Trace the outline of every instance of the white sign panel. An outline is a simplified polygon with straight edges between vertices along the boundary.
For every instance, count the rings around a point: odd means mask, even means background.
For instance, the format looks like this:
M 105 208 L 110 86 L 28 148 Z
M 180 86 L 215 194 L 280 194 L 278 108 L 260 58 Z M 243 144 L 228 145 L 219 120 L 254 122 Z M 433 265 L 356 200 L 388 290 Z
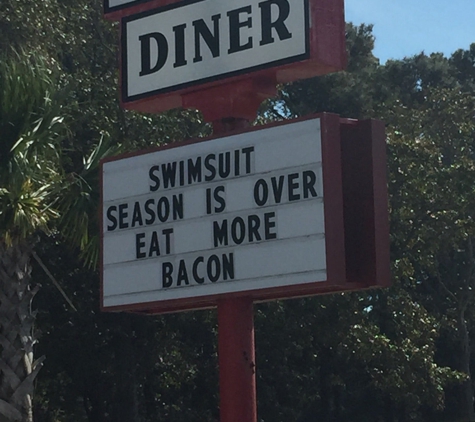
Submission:
M 160 93 L 264 68 L 297 61 L 308 58 L 309 50 L 308 30 L 309 26 L 308 0 L 202 0 L 175 4 L 124 18 L 122 22 L 122 69 L 123 101 L 131 101 Z
M 322 170 L 320 119 L 314 119 L 169 149 L 103 163 L 103 307 L 110 307 L 237 292 L 323 281 L 327 280 Z

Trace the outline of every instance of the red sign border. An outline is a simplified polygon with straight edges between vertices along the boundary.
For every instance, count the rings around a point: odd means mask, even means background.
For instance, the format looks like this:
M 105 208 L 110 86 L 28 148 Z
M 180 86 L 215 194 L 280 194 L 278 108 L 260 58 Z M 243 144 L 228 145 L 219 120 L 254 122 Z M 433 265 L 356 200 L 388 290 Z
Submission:
M 124 4 L 116 6 L 109 7 L 110 0 L 103 0 L 103 12 L 104 18 L 111 20 L 119 20 L 122 16 L 127 16 L 138 11 L 147 10 L 152 8 L 159 7 L 168 4 L 174 0 L 133 0 Z

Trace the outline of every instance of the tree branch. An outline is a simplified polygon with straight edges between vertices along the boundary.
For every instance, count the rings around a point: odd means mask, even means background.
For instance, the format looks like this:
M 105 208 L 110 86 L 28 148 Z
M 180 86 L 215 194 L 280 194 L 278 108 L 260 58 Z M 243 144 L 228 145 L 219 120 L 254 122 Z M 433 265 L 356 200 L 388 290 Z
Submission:
M 74 306 L 72 302 L 68 297 L 60 285 L 36 253 L 35 251 L 32 251 L 32 255 L 33 257 L 44 271 L 59 291 L 63 297 L 73 310 L 77 312 L 77 308 Z
M 437 274 L 437 279 L 439 284 L 447 295 L 451 299 L 456 303 L 460 303 L 459 302 L 457 298 L 454 293 L 449 290 L 442 280 L 438 271 Z

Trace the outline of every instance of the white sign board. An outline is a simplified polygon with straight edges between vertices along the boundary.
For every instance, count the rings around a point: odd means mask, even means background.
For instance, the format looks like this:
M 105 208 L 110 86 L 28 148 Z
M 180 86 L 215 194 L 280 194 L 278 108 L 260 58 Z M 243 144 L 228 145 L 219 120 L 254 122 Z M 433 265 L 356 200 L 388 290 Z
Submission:
M 302 60 L 309 57 L 309 8 L 307 0 L 208 0 L 204 1 L 182 2 L 126 17 L 122 21 L 122 76 L 123 102 L 131 101 L 247 72 Z
M 103 225 L 103 308 L 247 291 L 323 281 L 327 279 L 321 132 L 321 119 L 313 119 L 186 145 L 104 162 L 102 167 Z

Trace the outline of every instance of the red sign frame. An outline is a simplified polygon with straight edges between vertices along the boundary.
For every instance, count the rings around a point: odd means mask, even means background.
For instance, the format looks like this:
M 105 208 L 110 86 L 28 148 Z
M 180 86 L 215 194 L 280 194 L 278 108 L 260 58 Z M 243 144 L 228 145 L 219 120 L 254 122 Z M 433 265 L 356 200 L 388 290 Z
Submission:
M 109 4 L 109 0 L 103 0 L 103 10 L 104 18 L 113 21 L 117 21 L 124 17 L 133 14 L 138 13 L 177 2 L 182 0 L 133 0 L 121 5 L 111 7 Z

